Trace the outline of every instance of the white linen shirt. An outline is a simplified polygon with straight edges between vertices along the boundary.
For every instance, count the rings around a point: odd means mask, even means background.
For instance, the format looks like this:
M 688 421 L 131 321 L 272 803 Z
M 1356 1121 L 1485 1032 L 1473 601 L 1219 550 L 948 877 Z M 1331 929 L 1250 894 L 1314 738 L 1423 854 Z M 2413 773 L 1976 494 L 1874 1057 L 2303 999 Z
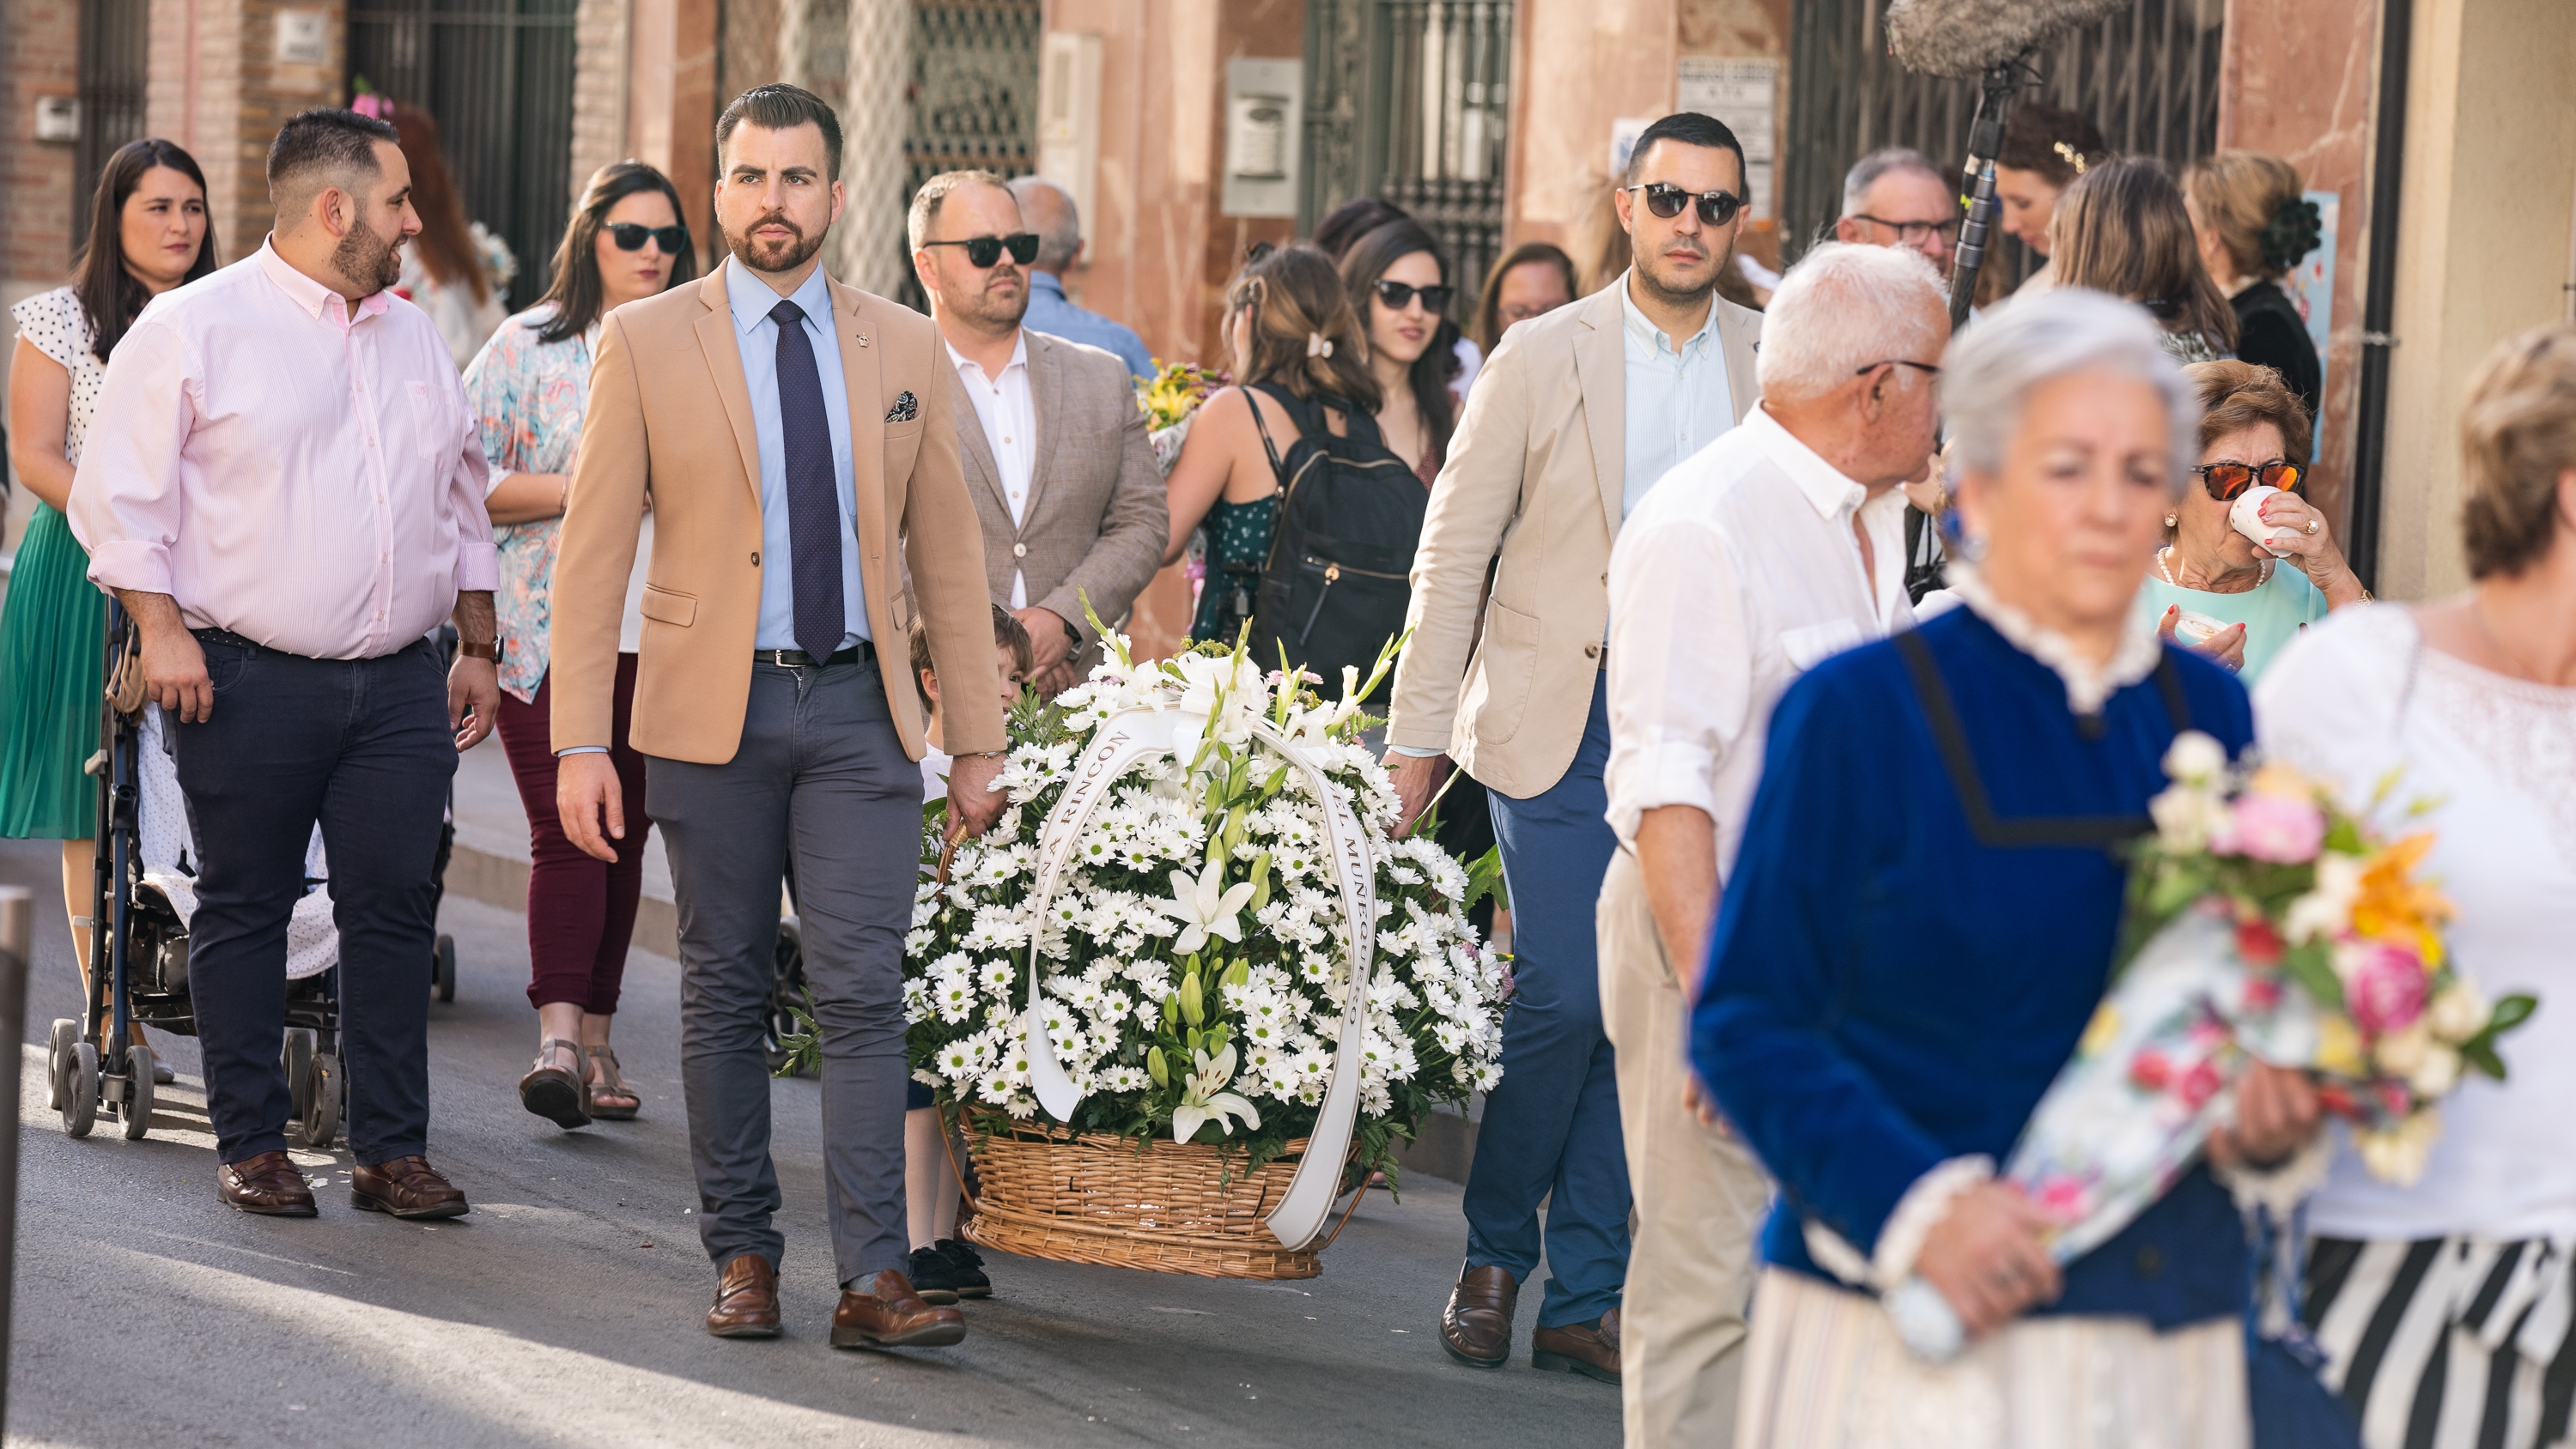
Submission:
M 1872 499 L 1757 406 L 1740 426 L 1669 472 L 1634 510 L 1617 537 L 1610 563 L 1608 818 L 1622 842 L 1631 844 L 1644 811 L 1668 805 L 1695 805 L 1716 825 L 1721 878 L 1729 870 L 1762 765 L 1764 733 L 1772 707 L 1800 673 L 1830 655 L 1909 626 L 1914 618 L 1903 587 L 1903 493 L 1892 487 Z M 1871 540 L 1874 570 L 1866 576 L 1852 526 L 1856 515 Z
M 1012 356 L 998 377 L 988 377 L 981 365 L 959 353 L 952 345 L 947 348 L 964 392 L 971 401 L 999 472 L 1003 492 L 1015 524 L 1023 524 L 1033 479 L 1037 426 L 1029 374 L 1025 329 L 1016 334 Z M 1025 578 L 1015 569 L 1010 607 L 1015 610 L 1027 607 Z
M 1737 425 L 1714 297 L 1702 328 L 1676 350 L 1666 335 L 1640 311 L 1628 289 L 1632 278 L 1624 274 L 1618 283 L 1622 314 L 1624 407 L 1623 519 L 1634 515 L 1649 490 L 1686 459 Z

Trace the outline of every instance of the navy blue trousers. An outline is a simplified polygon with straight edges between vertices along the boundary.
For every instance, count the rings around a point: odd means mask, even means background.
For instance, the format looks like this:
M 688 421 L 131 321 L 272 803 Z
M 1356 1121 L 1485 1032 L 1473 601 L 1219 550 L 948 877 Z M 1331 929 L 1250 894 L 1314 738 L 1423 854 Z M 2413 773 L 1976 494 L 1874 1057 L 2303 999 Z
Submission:
M 281 1061 L 288 919 L 303 891 L 306 848 L 317 820 L 323 834 L 338 933 L 343 1063 L 349 1085 L 348 1139 L 356 1161 L 369 1165 L 425 1152 L 428 1119 L 427 978 L 434 940 L 431 874 L 457 755 L 447 726 L 446 679 L 433 647 L 424 642 L 374 660 L 314 660 L 216 639 L 201 641 L 215 698 L 210 719 L 175 729 L 176 760 L 201 855 L 188 976 L 220 1161 L 232 1163 L 285 1147 L 292 1100 Z
M 1468 1267 L 1499 1265 L 1526 1281 L 1541 1257 L 1540 1202 L 1549 1201 L 1543 1245 L 1550 1271 L 1538 1323 L 1549 1328 L 1593 1321 L 1620 1302 L 1629 1251 L 1630 1189 L 1620 1124 L 1612 1045 L 1605 1034 L 1598 983 L 1595 908 L 1617 840 L 1607 821 L 1603 774 L 1610 745 L 1605 681 L 1596 679 L 1582 743 L 1558 783 L 1528 800 L 1488 795 L 1512 910 L 1515 994 L 1505 1020 L 1501 1081 L 1487 1097 L 1463 1204 L 1469 1222 Z

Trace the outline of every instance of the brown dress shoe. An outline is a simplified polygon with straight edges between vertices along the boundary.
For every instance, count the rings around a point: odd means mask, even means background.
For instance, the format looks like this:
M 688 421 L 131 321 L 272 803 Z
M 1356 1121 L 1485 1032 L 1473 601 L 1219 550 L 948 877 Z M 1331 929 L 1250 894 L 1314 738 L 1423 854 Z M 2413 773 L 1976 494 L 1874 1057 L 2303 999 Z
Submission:
M 1498 1265 L 1463 1269 L 1441 1320 L 1440 1337 L 1444 1349 L 1458 1362 L 1477 1368 L 1500 1369 L 1508 1362 L 1518 1284 L 1508 1270 Z
M 310 1218 L 318 1215 L 315 1199 L 302 1173 L 283 1150 L 260 1154 L 236 1163 L 218 1165 L 219 1198 L 239 1211 L 261 1215 Z
M 411 1155 L 371 1166 L 360 1165 L 351 1172 L 351 1203 L 359 1209 L 387 1213 L 402 1219 L 441 1219 L 462 1216 L 471 1209 L 464 1194 L 430 1166 L 424 1156 Z
M 904 1274 L 885 1269 L 861 1286 L 844 1289 L 833 1317 L 830 1343 L 836 1348 L 915 1346 L 947 1346 L 962 1342 L 966 1332 L 964 1316 L 957 1307 L 932 1305 L 920 1297 Z
M 1532 1363 L 1536 1369 L 1570 1372 L 1613 1385 L 1621 1384 L 1619 1309 L 1613 1308 L 1595 1323 L 1540 1328 L 1534 1333 Z
M 714 1301 L 704 1320 L 707 1331 L 714 1336 L 740 1338 L 775 1338 L 781 1334 L 781 1321 L 776 1289 L 776 1269 L 767 1259 L 756 1253 L 745 1253 L 727 1262 L 721 1271 Z

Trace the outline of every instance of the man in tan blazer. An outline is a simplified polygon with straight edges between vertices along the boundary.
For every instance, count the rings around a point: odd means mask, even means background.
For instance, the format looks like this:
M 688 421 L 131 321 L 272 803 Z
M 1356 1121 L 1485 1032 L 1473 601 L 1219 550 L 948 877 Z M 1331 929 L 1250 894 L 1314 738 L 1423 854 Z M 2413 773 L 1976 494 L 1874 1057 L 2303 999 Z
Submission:
M 1741 219 L 1742 149 L 1721 122 L 1687 112 L 1657 121 L 1639 139 L 1615 203 L 1632 240 L 1633 267 L 1603 292 L 1511 328 L 1479 376 L 1432 497 L 1414 569 L 1410 641 L 1396 675 L 1387 740 L 1408 818 L 1426 803 L 1453 762 L 1487 787 L 1513 908 L 1516 998 L 1506 1021 L 1502 1083 L 1487 1098 L 1464 1204 L 1470 1230 L 1465 1266 L 1440 1326 L 1444 1347 L 1464 1364 L 1497 1368 L 1509 1359 L 1516 1290 L 1541 1258 L 1538 1204 L 1552 1193 L 1543 1242 L 1551 1272 L 1533 1346 L 1534 1363 L 1620 1382 L 1623 1370 L 1619 1311 L 1628 1255 L 1631 1200 L 1612 1045 L 1606 1034 L 1594 928 L 1595 903 L 1617 842 L 1604 816 L 1608 728 L 1604 675 L 1608 559 L 1622 520 L 1666 471 L 1740 421 L 1759 399 L 1753 356 L 1761 318 L 1714 295 Z M 1499 557 L 1479 643 L 1474 631 L 1488 569 Z
M 1034 645 L 1033 685 L 1048 698 L 1075 684 L 1099 658 L 1100 643 L 1085 610 L 1114 627 L 1160 567 L 1168 533 L 1168 500 L 1126 364 L 1110 353 L 1022 327 L 1031 296 L 1027 267 L 1041 240 L 1023 227 L 1019 204 L 1001 177 L 981 170 L 934 175 L 915 193 L 907 220 L 912 256 L 966 404 L 955 410 L 968 484 L 981 523 L 990 596 L 1020 619 Z
M 615 310 L 605 318 L 552 590 L 553 735 L 566 833 L 602 859 L 624 824 L 609 744 L 620 614 L 647 500 L 657 516 L 630 738 L 647 760 L 647 805 L 667 844 L 681 922 L 684 1080 L 703 1243 L 721 1272 L 707 1330 L 722 1337 L 776 1337 L 779 1185 L 770 1157 L 770 1080 L 763 1042 L 782 875 L 792 872 L 803 919 L 806 972 L 821 1033 L 827 1210 L 842 1293 L 832 1326 L 834 1346 L 957 1343 L 965 1331 L 957 1309 L 926 1304 L 908 1283 L 902 1145 L 906 1068 L 900 961 L 918 872 L 923 719 L 908 673 L 906 568 L 947 696 L 952 808 L 976 831 L 996 817 L 1003 732 L 979 532 L 958 466 L 952 385 L 932 324 L 905 308 L 829 282 L 815 258 L 842 205 L 839 126 L 830 105 L 796 86 L 748 90 L 719 119 L 716 217 L 731 257 L 702 282 Z

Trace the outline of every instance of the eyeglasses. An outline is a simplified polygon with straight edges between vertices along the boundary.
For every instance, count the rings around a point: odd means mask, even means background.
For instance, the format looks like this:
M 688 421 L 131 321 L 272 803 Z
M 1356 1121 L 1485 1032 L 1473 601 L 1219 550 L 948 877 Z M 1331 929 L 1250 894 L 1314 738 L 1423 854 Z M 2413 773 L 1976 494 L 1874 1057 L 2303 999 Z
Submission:
M 1743 204 L 1742 198 L 1722 190 L 1693 194 L 1671 183 L 1646 183 L 1619 189 L 1643 193 L 1648 208 L 1657 218 L 1672 219 L 1680 215 L 1686 203 L 1696 201 L 1699 219 L 1707 226 L 1724 226 L 1733 219 Z
M 630 252 L 641 251 L 649 238 L 664 254 L 677 256 L 688 246 L 688 234 L 684 225 L 652 228 L 632 223 L 611 223 L 604 227 L 620 251 Z
M 1404 311 L 1418 295 L 1426 312 L 1434 314 L 1444 313 L 1454 296 L 1454 289 L 1446 284 L 1420 287 L 1382 279 L 1375 283 L 1375 295 L 1391 311 Z
M 1014 262 L 1024 266 L 1032 262 L 1039 251 L 1040 239 L 1035 233 L 1019 233 L 1006 236 L 985 236 L 966 239 L 923 242 L 924 247 L 958 246 L 964 248 L 970 265 L 978 269 L 993 268 L 1006 248 Z
M 1885 359 L 1857 368 L 1853 376 L 1864 376 L 1879 367 L 1886 366 L 1915 369 L 1922 372 L 1928 377 L 1938 377 L 1941 371 L 1940 366 L 1903 359 Z
M 2190 470 L 2199 477 L 2208 496 L 2217 502 L 2233 502 L 2257 483 L 2286 492 L 2296 492 L 2305 471 L 2297 464 L 2277 460 L 2259 466 L 2231 461 L 2196 466 Z
M 1898 234 L 1899 244 L 1916 248 L 1936 236 L 1946 241 L 1954 241 L 1961 222 L 1955 218 L 1943 221 L 1896 221 L 1863 214 L 1853 214 L 1851 219 L 1894 230 Z

